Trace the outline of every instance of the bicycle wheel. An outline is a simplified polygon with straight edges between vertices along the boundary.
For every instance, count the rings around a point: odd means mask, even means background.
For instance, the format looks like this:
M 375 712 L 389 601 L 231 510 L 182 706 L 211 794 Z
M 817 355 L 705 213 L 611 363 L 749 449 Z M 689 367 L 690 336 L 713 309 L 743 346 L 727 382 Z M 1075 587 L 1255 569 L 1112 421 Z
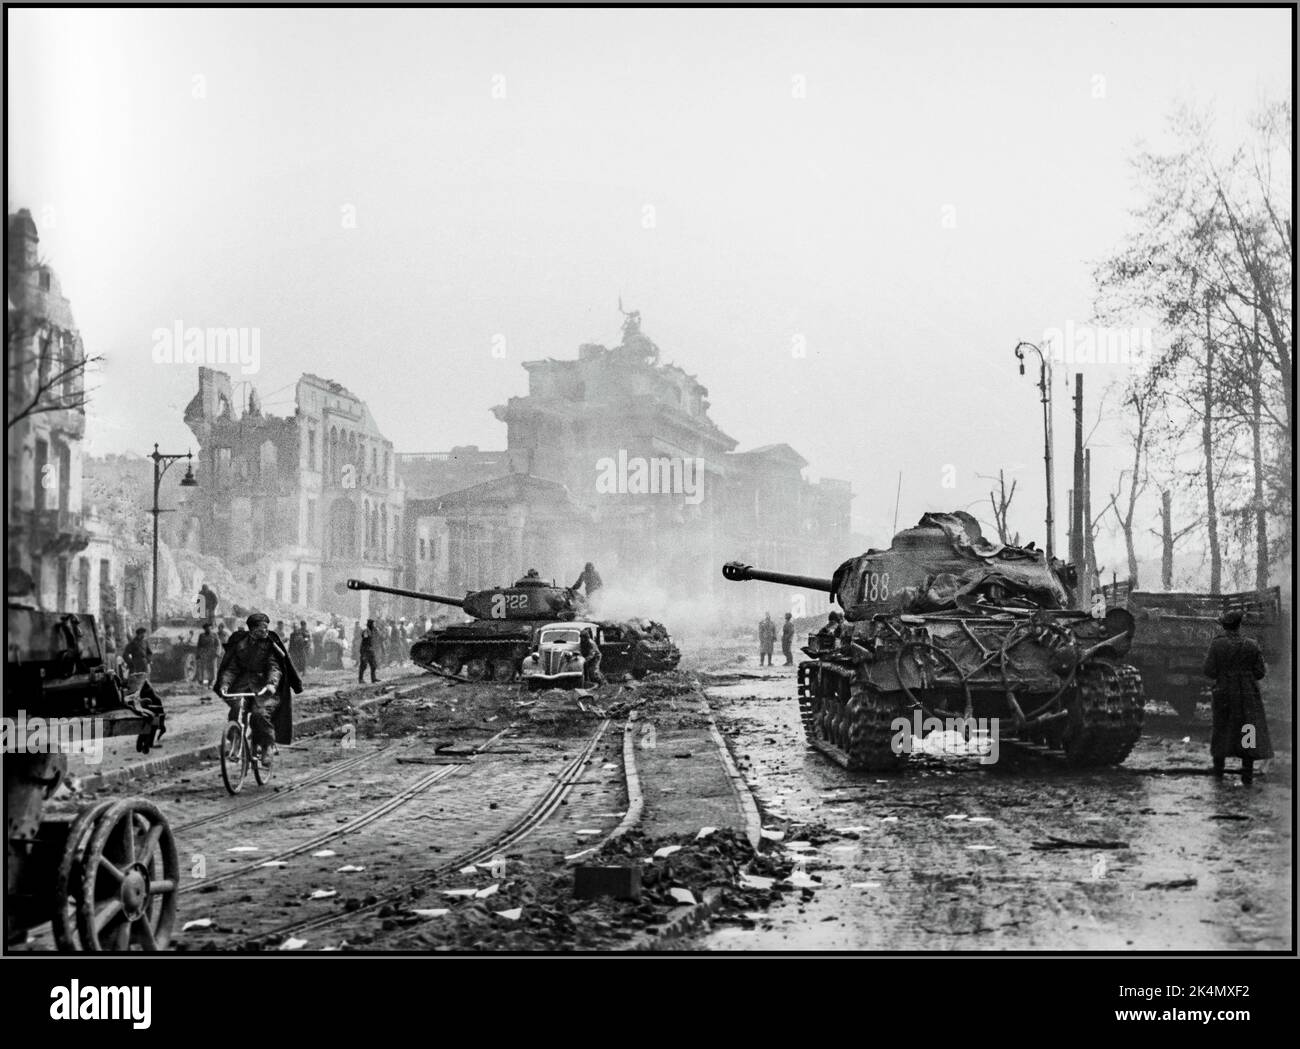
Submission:
M 258 785 L 262 785 L 271 778 L 271 770 L 264 767 L 260 758 L 251 760 L 251 766 L 255 780 Z M 250 760 L 252 748 L 251 740 L 247 748 L 250 752 Z
M 240 791 L 249 766 L 248 749 L 245 744 L 242 726 L 237 722 L 228 722 L 221 741 L 220 754 L 222 778 L 229 793 L 233 795 Z

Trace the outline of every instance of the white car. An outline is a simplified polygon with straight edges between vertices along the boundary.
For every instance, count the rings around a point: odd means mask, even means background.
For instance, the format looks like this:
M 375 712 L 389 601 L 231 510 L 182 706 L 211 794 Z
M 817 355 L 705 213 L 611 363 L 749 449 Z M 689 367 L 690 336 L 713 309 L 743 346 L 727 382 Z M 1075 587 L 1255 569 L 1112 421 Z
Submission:
M 580 636 L 583 629 L 590 630 L 593 640 L 599 642 L 600 634 L 599 626 L 588 622 L 575 621 L 548 624 L 540 628 L 536 635 L 533 649 L 523 661 L 521 675 L 526 687 L 531 690 L 546 688 L 581 688 L 584 684 L 585 661 L 580 652 Z

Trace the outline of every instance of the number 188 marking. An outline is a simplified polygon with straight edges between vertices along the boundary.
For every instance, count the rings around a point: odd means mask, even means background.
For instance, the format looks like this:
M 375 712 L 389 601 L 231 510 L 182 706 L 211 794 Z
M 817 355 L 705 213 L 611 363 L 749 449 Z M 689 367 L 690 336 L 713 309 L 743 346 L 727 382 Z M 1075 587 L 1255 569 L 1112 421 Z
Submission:
M 862 600 L 871 602 L 887 600 L 889 594 L 889 572 L 881 573 L 871 572 L 864 575 L 863 579 Z

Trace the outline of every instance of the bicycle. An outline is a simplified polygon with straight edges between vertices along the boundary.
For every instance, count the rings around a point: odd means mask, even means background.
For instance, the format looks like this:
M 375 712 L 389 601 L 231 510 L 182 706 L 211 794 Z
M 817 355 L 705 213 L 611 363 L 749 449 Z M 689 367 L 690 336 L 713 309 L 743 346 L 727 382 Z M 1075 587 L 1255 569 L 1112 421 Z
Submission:
M 252 705 L 249 701 L 257 697 L 257 693 L 230 693 L 223 698 L 240 700 L 239 711 L 236 720 L 228 722 L 224 731 L 220 747 L 221 771 L 226 790 L 232 795 L 238 794 L 251 767 L 257 785 L 262 785 L 270 778 L 271 772 L 254 753 L 254 748 L 251 720 Z

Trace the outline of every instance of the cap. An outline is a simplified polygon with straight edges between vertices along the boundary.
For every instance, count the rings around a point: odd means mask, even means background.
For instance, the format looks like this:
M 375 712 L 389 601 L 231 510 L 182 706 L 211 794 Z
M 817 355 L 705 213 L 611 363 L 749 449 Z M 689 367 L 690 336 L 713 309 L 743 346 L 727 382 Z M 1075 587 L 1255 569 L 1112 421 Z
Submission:
M 246 625 L 251 628 L 255 627 L 258 623 L 269 624 L 269 616 L 260 612 L 255 612 L 247 616 Z
M 1244 613 L 1240 610 L 1231 610 L 1219 617 L 1218 623 L 1226 629 L 1232 630 L 1238 628 L 1241 624 L 1244 618 Z

